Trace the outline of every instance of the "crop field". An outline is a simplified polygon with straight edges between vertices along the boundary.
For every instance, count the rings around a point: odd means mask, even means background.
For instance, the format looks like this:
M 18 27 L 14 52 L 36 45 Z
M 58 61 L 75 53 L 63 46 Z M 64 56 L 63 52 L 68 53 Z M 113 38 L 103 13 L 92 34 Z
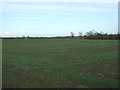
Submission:
M 2 70 L 3 70 L 2 75 L 2 84 L 3 88 L 117 88 L 118 86 L 118 41 L 116 40 L 91 40 L 69 39 L 3 39 Z

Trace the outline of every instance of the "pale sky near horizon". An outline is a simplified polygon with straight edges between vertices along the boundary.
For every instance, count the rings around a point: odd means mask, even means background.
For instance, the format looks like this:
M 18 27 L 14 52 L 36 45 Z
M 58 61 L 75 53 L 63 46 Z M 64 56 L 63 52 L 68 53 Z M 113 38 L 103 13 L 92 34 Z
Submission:
M 0 23 L 0 27 L 1 33 L 0 31 L 0 36 L 24 36 L 22 35 L 29 36 L 66 36 L 70 35 L 70 32 L 74 32 L 77 36 L 79 32 L 83 32 L 83 33 L 87 32 L 91 30 L 94 30 L 99 32 L 102 31 L 106 33 L 118 33 L 118 2 L 114 2 L 118 0 L 114 0 L 91 0 L 91 2 L 87 0 L 83 1 L 84 0 L 76 0 L 73 2 L 68 2 L 68 0 L 65 0 L 61 2 L 52 2 L 48 2 L 45 0 L 46 2 L 38 2 L 35 0 L 34 1 L 34 2 L 31 0 L 27 1 L 29 0 L 18 0 L 18 2 L 17 2 L 14 0 L 4 0 L 4 2 L 0 2 L 1 9 L 0 18 L 1 22 Z M 59 1 L 61 0 L 57 0 Z

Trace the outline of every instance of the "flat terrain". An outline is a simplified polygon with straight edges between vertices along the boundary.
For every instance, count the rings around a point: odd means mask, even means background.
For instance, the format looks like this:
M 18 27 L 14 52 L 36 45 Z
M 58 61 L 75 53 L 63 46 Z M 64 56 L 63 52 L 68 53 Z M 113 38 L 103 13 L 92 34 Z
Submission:
M 3 58 L 2 62 L 3 66 L 3 88 L 20 88 L 18 87 L 27 88 L 114 88 L 118 87 L 118 41 L 116 40 L 91 40 L 69 39 L 5 39 L 7 40 L 3 40 Z

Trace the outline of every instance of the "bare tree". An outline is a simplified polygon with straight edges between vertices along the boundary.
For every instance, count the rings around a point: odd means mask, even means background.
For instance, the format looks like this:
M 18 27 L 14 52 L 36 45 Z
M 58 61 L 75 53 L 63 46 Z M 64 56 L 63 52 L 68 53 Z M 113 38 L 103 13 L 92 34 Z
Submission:
M 28 35 L 27 38 L 28 39 L 31 37 Z
M 98 32 L 94 31 L 96 30 L 92 30 L 88 32 L 86 32 L 86 36 L 90 36 L 97 35 Z
M 25 39 L 25 36 L 22 36 L 23 39 Z
M 79 38 L 82 38 L 83 33 L 81 32 L 79 32 Z
M 71 37 L 73 38 L 74 37 L 74 33 L 72 31 L 71 33 Z
M 103 35 L 105 33 L 102 31 L 100 31 L 100 34 Z

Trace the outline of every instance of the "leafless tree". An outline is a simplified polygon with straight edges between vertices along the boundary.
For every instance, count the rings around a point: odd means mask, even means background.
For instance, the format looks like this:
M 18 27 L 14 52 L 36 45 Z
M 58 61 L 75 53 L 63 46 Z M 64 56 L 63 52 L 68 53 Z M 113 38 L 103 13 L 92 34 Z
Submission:
M 79 32 L 79 38 L 82 38 L 83 33 L 81 32 Z
M 72 31 L 71 33 L 71 37 L 73 38 L 74 37 L 74 33 Z

